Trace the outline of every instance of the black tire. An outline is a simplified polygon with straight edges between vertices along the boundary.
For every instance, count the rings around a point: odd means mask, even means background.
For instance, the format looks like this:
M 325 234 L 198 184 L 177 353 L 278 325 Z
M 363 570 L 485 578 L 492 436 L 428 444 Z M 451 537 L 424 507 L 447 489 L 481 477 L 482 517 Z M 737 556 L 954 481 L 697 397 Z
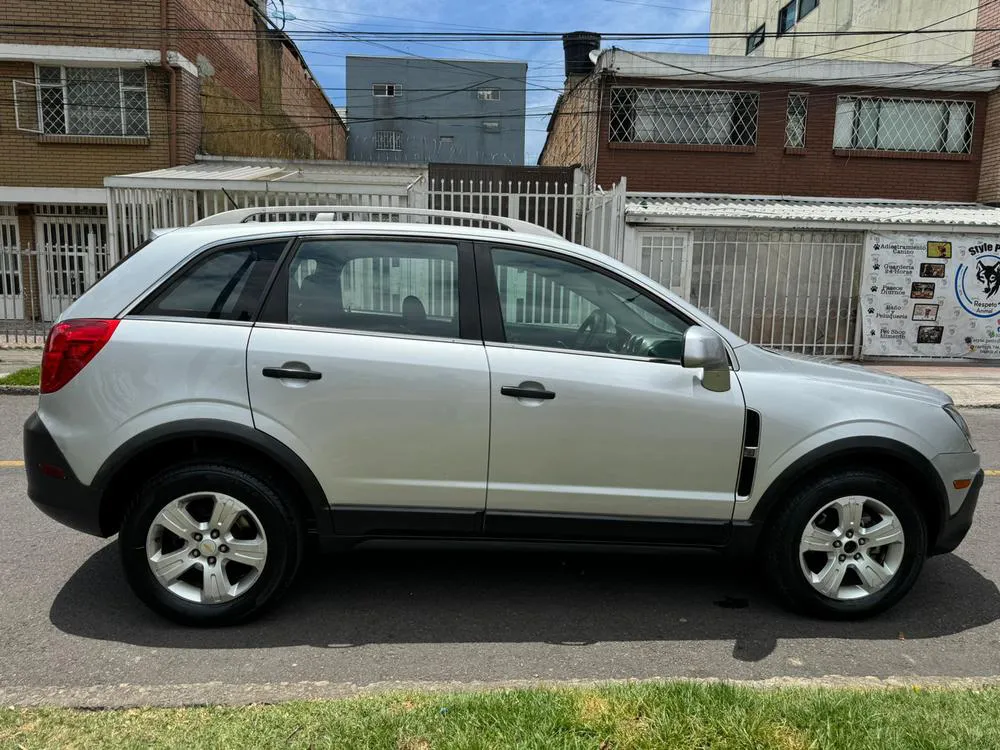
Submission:
M 862 619 L 882 612 L 893 606 L 912 588 L 923 566 L 927 549 L 927 530 L 926 521 L 911 491 L 902 482 L 887 474 L 875 470 L 859 469 L 837 471 L 826 476 L 806 480 L 770 521 L 763 537 L 762 561 L 773 588 L 780 600 L 790 609 L 824 619 L 839 620 Z M 807 581 L 800 564 L 799 552 L 802 533 L 815 514 L 831 501 L 852 495 L 865 496 L 884 503 L 899 519 L 904 535 L 904 551 L 897 572 L 883 588 L 859 599 L 839 600 L 822 595 Z
M 226 459 L 206 461 L 191 461 L 168 468 L 146 482 L 139 491 L 127 511 L 119 535 L 119 547 L 126 579 L 137 596 L 154 611 L 179 623 L 195 626 L 223 626 L 249 620 L 277 601 L 291 583 L 299 567 L 305 546 L 303 524 L 291 504 L 282 498 L 288 491 L 279 480 L 257 470 Z M 156 516 L 168 503 L 185 494 L 211 491 L 223 493 L 240 501 L 256 515 L 267 541 L 267 557 L 258 578 L 246 592 L 229 601 L 212 604 L 193 602 L 179 597 L 159 583 L 150 568 L 145 546 L 148 531 Z

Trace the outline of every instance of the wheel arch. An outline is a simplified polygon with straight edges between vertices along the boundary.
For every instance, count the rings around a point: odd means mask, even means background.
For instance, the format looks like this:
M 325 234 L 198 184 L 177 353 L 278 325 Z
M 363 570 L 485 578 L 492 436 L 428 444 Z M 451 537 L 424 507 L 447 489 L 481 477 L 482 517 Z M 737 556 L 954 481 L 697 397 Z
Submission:
M 190 419 L 160 425 L 134 436 L 116 449 L 100 468 L 91 484 L 101 495 L 100 526 L 103 535 L 108 536 L 118 532 L 133 489 L 146 477 L 181 460 L 204 457 L 249 459 L 256 465 L 267 467 L 288 485 L 297 509 L 306 521 L 308 532 L 318 534 L 321 540 L 332 536 L 332 523 L 327 499 L 318 480 L 302 459 L 283 443 L 249 426 L 213 419 Z
M 948 496 L 944 483 L 929 459 L 910 446 L 889 438 L 872 436 L 839 439 L 808 452 L 788 466 L 766 489 L 752 511 L 748 523 L 759 530 L 764 529 L 793 486 L 811 476 L 844 468 L 870 468 L 888 473 L 903 483 L 912 491 L 927 522 L 929 547 L 933 546 L 948 517 Z

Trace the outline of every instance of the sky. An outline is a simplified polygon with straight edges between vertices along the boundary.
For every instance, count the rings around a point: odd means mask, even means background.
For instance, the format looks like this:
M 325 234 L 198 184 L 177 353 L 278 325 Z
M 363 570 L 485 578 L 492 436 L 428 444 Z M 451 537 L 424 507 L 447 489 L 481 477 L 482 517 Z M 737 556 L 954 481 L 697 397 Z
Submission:
M 338 31 L 436 31 L 473 32 L 494 31 L 565 32 L 579 30 L 603 32 L 654 32 L 663 33 L 708 32 L 710 0 L 507 0 L 489 3 L 478 0 L 379 0 L 284 0 L 285 13 L 295 18 L 285 21 L 285 27 L 295 38 L 295 32 L 331 29 Z M 528 62 L 525 164 L 535 164 L 543 144 L 548 116 L 564 83 L 562 44 L 557 41 L 527 42 L 448 42 L 418 43 L 296 39 L 297 43 L 330 100 L 339 108 L 345 105 L 345 55 L 410 55 L 461 59 L 512 60 Z M 644 41 L 633 43 L 638 51 L 707 52 L 707 41 L 687 39 L 675 41 Z M 270 0 L 271 9 L 278 0 Z

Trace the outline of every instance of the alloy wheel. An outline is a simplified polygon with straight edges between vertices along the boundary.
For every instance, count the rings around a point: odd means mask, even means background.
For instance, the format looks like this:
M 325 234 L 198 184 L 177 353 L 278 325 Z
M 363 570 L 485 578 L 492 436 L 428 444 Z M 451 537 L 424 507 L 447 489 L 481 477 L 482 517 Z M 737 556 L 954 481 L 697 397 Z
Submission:
M 846 496 L 827 503 L 811 518 L 802 533 L 799 546 L 799 561 L 803 575 L 813 588 L 825 597 L 838 600 L 855 600 L 874 594 L 889 584 L 900 568 L 905 547 L 904 531 L 899 519 L 886 504 L 866 496 Z
M 171 501 L 156 515 L 147 532 L 146 555 L 150 569 L 158 582 L 176 596 L 195 603 L 212 604 L 227 602 L 243 594 L 253 586 L 260 577 L 267 560 L 267 542 L 262 524 L 250 508 L 235 498 L 218 492 L 199 492 L 184 495 Z

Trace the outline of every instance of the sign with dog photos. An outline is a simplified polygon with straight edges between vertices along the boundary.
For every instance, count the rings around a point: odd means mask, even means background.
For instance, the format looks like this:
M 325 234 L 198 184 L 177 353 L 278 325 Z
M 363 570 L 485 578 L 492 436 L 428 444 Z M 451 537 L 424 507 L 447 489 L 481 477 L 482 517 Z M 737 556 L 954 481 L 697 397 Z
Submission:
M 860 297 L 863 326 L 862 355 L 890 357 L 938 357 L 1000 359 L 1000 233 L 992 235 L 925 235 L 869 232 L 866 237 L 865 269 L 862 275 Z

